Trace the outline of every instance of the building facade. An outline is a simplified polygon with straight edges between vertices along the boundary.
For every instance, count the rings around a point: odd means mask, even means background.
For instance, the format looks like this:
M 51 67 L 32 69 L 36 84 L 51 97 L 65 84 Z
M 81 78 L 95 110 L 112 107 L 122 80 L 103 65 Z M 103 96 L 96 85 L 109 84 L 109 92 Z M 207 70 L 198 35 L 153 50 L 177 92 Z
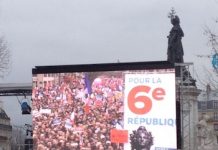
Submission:
M 10 124 L 10 119 L 7 115 L 5 111 L 4 111 L 2 107 L 0 107 L 0 150 L 10 150 L 11 148 L 11 140 L 12 130 L 12 126 Z
M 198 127 L 200 131 L 202 127 L 203 126 L 201 125 L 206 126 L 206 130 L 211 132 L 207 134 L 210 134 L 211 143 L 214 145 L 218 145 L 218 90 L 212 90 L 208 84 L 206 90 L 201 92 L 198 99 L 198 107 L 199 125 Z M 205 141 L 204 144 L 207 144 L 207 141 Z M 203 144 L 201 140 L 201 143 L 199 140 L 199 143 Z M 205 134 L 205 139 L 207 138 Z M 202 135 L 201 135 L 199 136 L 204 136 Z M 201 137 L 198 138 L 201 139 Z

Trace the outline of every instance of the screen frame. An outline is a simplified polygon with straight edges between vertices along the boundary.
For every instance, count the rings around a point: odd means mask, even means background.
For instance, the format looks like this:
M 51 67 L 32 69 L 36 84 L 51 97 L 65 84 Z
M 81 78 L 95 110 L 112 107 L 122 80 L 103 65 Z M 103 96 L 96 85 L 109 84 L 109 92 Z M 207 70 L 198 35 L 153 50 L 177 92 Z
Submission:
M 36 67 L 32 69 L 32 73 L 33 75 L 37 74 L 56 73 L 65 73 L 84 72 L 89 72 L 108 71 L 114 71 L 133 70 L 142 70 L 161 69 L 175 69 L 175 65 L 167 61 L 149 61 L 145 62 L 127 62 L 109 63 L 89 64 L 83 64 L 65 65 L 61 65 L 41 66 L 34 66 Z M 181 130 L 180 103 L 176 98 L 177 96 L 177 92 L 175 93 L 176 95 L 175 99 L 176 101 L 176 116 L 177 144 L 177 149 L 181 149 L 181 137 L 182 133 Z M 176 71 L 175 74 L 176 76 Z
M 132 70 L 138 70 L 157 69 L 166 69 L 175 68 L 175 66 L 171 63 L 167 61 L 150 61 L 148 62 L 125 62 L 119 63 L 121 62 L 115 63 L 108 63 L 90 64 L 81 64 L 67 65 L 63 65 L 45 66 L 34 66 L 36 67 L 32 69 L 32 74 L 49 73 L 59 73 L 78 72 L 87 72 L 106 71 L 113 71 Z

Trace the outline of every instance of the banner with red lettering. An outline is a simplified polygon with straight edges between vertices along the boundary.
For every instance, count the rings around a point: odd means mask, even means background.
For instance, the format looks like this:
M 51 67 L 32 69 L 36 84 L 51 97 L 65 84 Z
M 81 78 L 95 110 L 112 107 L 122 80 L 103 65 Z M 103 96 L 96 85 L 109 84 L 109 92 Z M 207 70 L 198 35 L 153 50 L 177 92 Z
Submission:
M 124 129 L 128 131 L 129 136 L 128 143 L 125 144 L 124 149 L 130 150 L 131 148 L 136 149 L 163 150 L 167 149 L 173 150 L 177 148 L 176 122 L 176 107 L 175 84 L 175 73 L 173 69 L 169 70 L 161 70 L 149 72 L 141 73 L 129 73 L 125 74 L 125 80 L 124 103 Z

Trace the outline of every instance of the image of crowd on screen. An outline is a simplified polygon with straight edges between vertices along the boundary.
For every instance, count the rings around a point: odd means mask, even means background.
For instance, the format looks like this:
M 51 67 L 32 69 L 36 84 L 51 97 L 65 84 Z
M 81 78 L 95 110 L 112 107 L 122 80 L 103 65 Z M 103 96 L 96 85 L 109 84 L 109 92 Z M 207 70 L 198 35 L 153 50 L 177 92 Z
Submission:
M 95 77 L 92 82 L 89 78 L 89 74 L 81 73 L 70 73 L 66 74 L 62 74 L 54 78 L 54 81 L 44 85 L 41 87 L 35 86 L 33 89 L 32 99 L 33 99 L 32 105 L 33 123 L 33 137 L 35 150 L 75 150 L 79 149 L 84 150 L 119 150 L 123 149 L 123 144 L 119 143 L 112 143 L 110 139 L 110 130 L 115 128 L 119 129 L 123 129 L 123 81 L 122 76 L 112 76 L 105 74 Z

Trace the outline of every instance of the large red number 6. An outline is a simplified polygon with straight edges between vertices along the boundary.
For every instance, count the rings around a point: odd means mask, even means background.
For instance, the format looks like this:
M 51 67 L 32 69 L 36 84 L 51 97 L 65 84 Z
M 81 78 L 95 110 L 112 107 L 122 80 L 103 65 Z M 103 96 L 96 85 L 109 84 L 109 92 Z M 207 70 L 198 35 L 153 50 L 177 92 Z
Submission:
M 144 114 L 148 113 L 151 110 L 152 106 L 152 102 L 150 98 L 146 96 L 137 96 L 136 98 L 137 93 L 141 92 L 145 92 L 147 93 L 149 92 L 151 88 L 147 86 L 137 86 L 133 88 L 132 88 L 128 95 L 128 106 L 129 108 L 133 113 L 141 115 Z M 145 105 L 141 108 L 136 107 L 136 105 L 134 105 L 138 102 L 141 102 Z

